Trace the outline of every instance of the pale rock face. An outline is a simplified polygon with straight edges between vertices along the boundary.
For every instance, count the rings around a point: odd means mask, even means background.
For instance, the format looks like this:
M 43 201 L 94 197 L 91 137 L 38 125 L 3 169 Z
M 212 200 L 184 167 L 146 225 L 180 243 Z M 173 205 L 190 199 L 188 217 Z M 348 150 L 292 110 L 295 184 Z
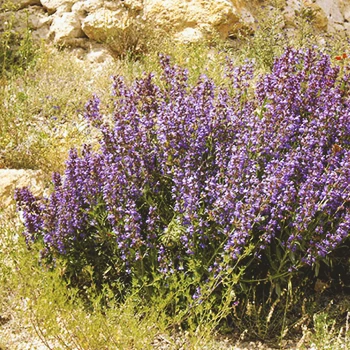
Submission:
M 23 10 L 27 13 L 23 14 L 23 18 L 26 18 L 30 27 L 33 31 L 32 33 L 34 41 L 35 40 L 47 40 L 49 35 L 50 27 L 52 23 L 52 18 L 41 9 L 40 10 L 36 7 L 30 7 L 30 8 Z M 26 24 L 26 21 L 22 22 Z
M 185 1 L 173 0 L 144 0 L 143 15 L 146 21 L 154 22 L 155 26 L 166 30 L 170 30 L 176 33 L 181 33 L 187 28 L 199 28 L 204 33 L 215 31 L 222 37 L 227 37 L 229 28 L 239 21 L 237 10 L 231 1 L 225 0 L 189 0 Z
M 80 19 L 76 13 L 71 12 L 67 12 L 62 14 L 55 17 L 50 28 L 50 36 L 53 40 L 55 44 L 61 44 L 65 45 L 70 44 L 71 39 L 80 38 L 84 37 L 84 33 L 81 28 L 81 24 Z
M 123 5 L 127 8 L 133 11 L 141 11 L 143 8 L 143 4 L 144 0 L 123 0 Z
M 18 1 L 18 5 L 21 9 L 25 7 L 35 5 L 39 5 L 41 4 L 40 0 L 16 0 Z
M 137 42 L 139 33 L 136 22 L 133 18 L 129 16 L 129 12 L 122 8 L 116 11 L 109 10 L 109 9 L 102 8 L 90 14 L 86 18 L 82 20 L 82 30 L 88 38 L 100 42 L 107 42 L 108 46 L 114 51 L 118 53 L 123 53 L 124 49 L 133 45 L 133 41 Z
M 4 169 L 0 169 L 0 206 L 4 208 L 14 203 L 14 193 L 16 188 L 26 187 L 30 188 L 34 195 L 39 195 L 43 194 L 44 190 L 44 175 L 41 171 L 35 170 L 28 170 Z
M 203 39 L 204 37 L 202 31 L 198 29 L 189 27 L 187 28 L 186 28 L 182 31 L 175 34 L 174 37 L 177 41 L 186 43 L 187 42 L 197 42 Z
M 75 2 L 72 6 L 72 12 L 75 12 L 81 14 L 86 14 L 91 13 L 99 9 L 103 8 L 104 1 L 102 0 L 82 0 Z
M 13 0 L 23 9 L 14 15 L 26 10 L 29 14 L 29 23 L 35 39 L 50 39 L 56 44 L 63 44 L 67 43 L 72 47 L 88 47 L 91 41 L 104 42 L 117 53 L 121 53 L 125 48 L 131 49 L 154 31 L 166 32 L 173 36 L 176 40 L 186 42 L 193 42 L 217 35 L 224 39 L 238 30 L 246 27 L 253 32 L 256 25 L 255 20 L 261 14 L 262 6 L 267 6 L 268 0 Z M 286 8 L 284 21 L 281 25 L 292 33 L 297 27 L 295 10 L 310 9 L 315 16 L 313 25 L 316 31 L 333 31 L 350 32 L 350 0 L 286 0 Z M 0 30 L 4 29 L 7 13 L 0 15 Z M 22 27 L 28 22 L 21 20 L 16 26 Z
M 79 0 L 74 2 L 72 6 L 72 11 L 74 12 L 78 11 L 79 12 L 84 11 L 88 13 L 91 13 L 101 9 L 117 10 L 124 6 L 124 1 L 102 0 Z
M 329 24 L 329 25 L 328 29 L 332 30 L 337 29 L 342 29 L 340 27 L 344 20 L 344 19 L 343 15 L 341 11 L 340 4 L 341 0 L 316 0 L 316 4 L 323 10 L 328 20 Z M 345 3 L 349 3 L 349 1 L 342 1 Z
M 340 10 L 343 16 L 346 23 L 350 22 L 350 0 L 339 0 Z
M 14 13 L 14 27 L 16 31 L 25 32 L 27 29 L 27 25 L 31 29 L 33 38 L 35 40 L 47 39 L 51 23 L 52 23 L 52 18 L 49 17 L 41 7 L 35 6 L 30 6 L 30 7 L 22 9 Z M 0 31 L 5 29 L 7 24 L 8 17 L 8 13 L 6 12 L 4 13 L 0 13 Z
M 304 0 L 304 6 L 309 9 L 313 12 L 315 16 L 314 21 L 314 26 L 315 28 L 323 31 L 327 30 L 329 22 L 328 17 L 324 10 L 320 5 L 315 2 L 311 0 Z
M 97 41 L 101 41 L 105 40 L 109 36 L 113 36 L 118 31 L 123 28 L 127 27 L 129 19 L 126 12 L 118 11 L 113 11 L 101 8 L 88 15 L 82 22 L 82 28 L 84 32 L 89 38 Z
M 47 10 L 49 14 L 55 13 L 56 11 L 61 12 L 70 12 L 73 5 L 76 1 L 74 0 L 40 0 L 43 7 Z
M 25 10 L 23 10 L 23 17 L 28 15 L 28 23 L 30 27 L 34 30 L 40 29 L 41 28 L 45 26 L 49 27 L 52 23 L 52 18 L 45 13 L 42 9 L 34 8 L 33 9 L 32 7 Z
M 103 69 L 103 65 L 101 65 L 102 63 L 107 64 L 112 64 L 113 60 L 111 56 L 109 51 L 104 47 L 98 44 L 94 44 L 90 49 L 89 53 L 86 55 L 86 59 L 91 63 L 93 64 L 97 63 L 101 69 Z

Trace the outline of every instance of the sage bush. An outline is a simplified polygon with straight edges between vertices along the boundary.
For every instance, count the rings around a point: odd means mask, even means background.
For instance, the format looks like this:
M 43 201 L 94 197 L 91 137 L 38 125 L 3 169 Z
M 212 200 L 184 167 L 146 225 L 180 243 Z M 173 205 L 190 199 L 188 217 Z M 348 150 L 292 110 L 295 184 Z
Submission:
M 86 144 L 82 150 L 71 149 L 64 174 L 53 174 L 53 191 L 49 197 L 37 198 L 26 188 L 17 190 L 16 199 L 25 224 L 24 235 L 29 246 L 38 240 L 43 245 L 41 260 L 53 268 L 59 262 L 65 264 L 64 275 L 73 285 L 82 287 L 92 283 L 98 287 L 118 285 L 119 297 L 136 286 L 143 297 L 150 301 L 155 295 L 166 295 L 171 288 L 171 281 L 187 280 L 189 294 L 176 300 L 177 309 L 168 309 L 170 314 L 178 309 L 202 305 L 192 322 L 199 322 L 208 308 L 223 319 L 233 319 L 247 308 L 250 286 L 257 286 L 259 293 L 254 293 L 260 302 L 283 296 L 286 289 L 292 294 L 293 280 L 298 284 L 322 272 L 333 261 L 349 264 L 342 252 L 349 247 L 350 212 L 349 207 L 350 173 L 350 148 L 349 72 L 345 55 L 339 60 L 334 60 L 316 49 L 299 50 L 288 48 L 280 57 L 275 59 L 271 73 L 255 77 L 253 63 L 237 67 L 229 60 L 222 85 L 217 85 L 203 74 L 193 86 L 188 83 L 188 71 L 178 66 L 173 66 L 167 56 L 159 56 L 162 69 L 161 83 L 157 84 L 153 75 L 149 74 L 129 85 L 120 77 L 114 77 L 110 114 L 101 114 L 100 97 L 94 96 L 86 105 L 86 118 L 101 134 L 99 150 Z M 350 267 L 346 264 L 343 272 L 348 273 Z M 223 304 L 226 311 L 220 314 Z

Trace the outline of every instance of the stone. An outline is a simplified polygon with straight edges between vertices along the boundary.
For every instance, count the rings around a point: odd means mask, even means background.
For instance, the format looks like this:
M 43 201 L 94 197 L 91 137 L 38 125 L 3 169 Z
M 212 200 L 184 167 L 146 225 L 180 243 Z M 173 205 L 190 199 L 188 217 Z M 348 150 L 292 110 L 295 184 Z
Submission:
M 70 12 L 73 5 L 76 1 L 74 0 L 40 0 L 43 7 L 47 10 L 49 14 L 55 13 L 56 11 L 61 12 Z
M 28 25 L 32 33 L 32 36 L 35 41 L 47 40 L 52 22 L 52 18 L 40 7 L 36 6 L 31 7 L 27 8 L 20 11 L 22 20 L 21 23 L 24 30 L 26 25 Z
M 86 40 L 105 43 L 116 53 L 122 53 L 126 50 L 141 49 L 147 45 L 146 41 L 154 34 L 156 36 L 165 32 L 173 36 L 175 40 L 185 42 L 194 42 L 207 38 L 219 36 L 223 39 L 233 38 L 238 31 L 244 35 L 256 29 L 257 24 L 255 19 L 261 16 L 262 8 L 268 6 L 269 0 L 95 0 L 13 0 L 22 10 L 16 12 L 28 11 L 28 22 L 35 39 L 48 39 L 59 45 L 61 44 L 73 47 L 86 47 Z M 313 26 L 316 32 L 325 31 L 338 31 L 344 33 L 349 33 L 350 27 L 350 0 L 285 0 L 284 21 L 281 25 L 292 35 L 298 25 L 298 21 L 295 15 L 295 11 L 309 11 L 313 19 Z M 0 31 L 4 29 L 11 9 L 7 8 L 7 12 L 0 13 Z M 0 0 L 0 4 L 7 4 L 6 0 Z M 27 20 L 21 20 L 22 28 Z
M 143 6 L 137 1 L 128 3 L 126 0 L 113 1 L 97 0 L 81 0 L 75 2 L 72 6 L 71 11 L 81 14 L 87 15 L 95 12 L 101 9 L 116 11 L 123 8 L 132 11 L 141 11 Z
M 42 8 L 35 6 L 18 12 L 22 14 L 22 18 L 26 18 L 28 22 L 28 25 L 31 30 L 36 30 L 46 26 L 47 27 L 49 28 L 52 23 L 52 19 L 48 14 L 44 12 Z
M 30 6 L 37 5 L 41 5 L 41 4 L 40 0 L 16 0 L 18 1 L 18 5 L 20 9 Z
M 106 43 L 116 54 L 121 54 L 126 50 L 131 48 L 138 42 L 140 33 L 137 30 L 137 22 L 129 15 L 128 11 L 121 8 L 117 11 L 114 11 L 102 8 L 91 14 L 82 20 L 82 29 L 87 37 L 100 43 Z
M 72 39 L 79 38 L 83 38 L 85 35 L 81 28 L 81 21 L 79 17 L 76 13 L 70 12 L 66 12 L 61 14 L 54 17 L 52 24 L 50 28 L 50 33 L 49 35 L 55 44 L 64 45 L 69 45 Z
M 83 0 L 82 1 L 78 1 L 73 4 L 72 7 L 72 12 L 75 12 L 80 14 L 84 14 L 86 15 L 95 11 L 103 7 L 104 0 Z
M 329 22 L 328 17 L 324 10 L 320 5 L 315 2 L 311 0 L 303 0 L 303 5 L 305 9 L 311 11 L 310 14 L 313 18 L 313 27 L 322 31 L 327 31 Z
M 347 25 L 350 21 L 350 1 L 348 0 L 339 0 L 339 2 L 340 12 L 342 13 L 345 23 L 347 23 Z
M 113 58 L 110 53 L 106 48 L 101 45 L 95 44 L 94 46 L 93 44 L 86 56 L 87 61 L 91 63 L 96 63 L 100 64 L 101 63 L 112 64 L 113 62 Z
M 10 169 L 0 169 L 0 205 L 3 209 L 14 203 L 14 193 L 16 188 L 26 187 L 30 188 L 34 195 L 43 195 L 45 188 L 45 177 L 42 171 L 38 170 Z
M 170 30 L 176 33 L 180 33 L 187 28 L 197 28 L 205 34 L 219 34 L 219 37 L 226 38 L 232 26 L 239 22 L 239 17 L 236 8 L 231 1 L 225 0 L 190 0 L 186 1 L 172 0 L 144 0 L 143 16 L 145 20 L 154 23 L 154 26 L 166 30 Z
M 13 30 L 20 33 L 25 33 L 29 29 L 31 33 L 34 40 L 47 40 L 50 27 L 52 22 L 52 18 L 39 6 L 33 6 L 19 10 L 14 13 L 10 24 L 12 29 Z M 8 13 L 0 13 L 0 31 L 5 29 L 7 24 L 8 17 Z
M 185 43 L 188 42 L 197 42 L 203 39 L 204 37 L 203 32 L 196 28 L 187 27 L 189 28 L 186 28 L 182 31 L 175 34 L 174 37 L 177 41 Z
M 338 26 L 342 24 L 344 20 L 344 18 L 341 12 L 339 1 L 340 0 L 331 1 L 333 0 L 316 0 L 315 2 L 323 11 L 328 20 L 329 24 L 328 29 L 332 31 L 333 30 Z

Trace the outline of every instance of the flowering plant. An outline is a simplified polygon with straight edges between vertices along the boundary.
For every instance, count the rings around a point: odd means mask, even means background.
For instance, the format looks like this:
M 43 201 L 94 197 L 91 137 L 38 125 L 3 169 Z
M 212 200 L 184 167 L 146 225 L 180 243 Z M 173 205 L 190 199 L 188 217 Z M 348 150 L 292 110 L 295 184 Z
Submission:
M 80 271 L 86 266 L 92 266 L 94 280 L 100 283 L 117 279 L 129 284 L 134 277 L 151 279 L 151 273 L 166 275 L 192 272 L 194 260 L 203 282 L 211 276 L 223 280 L 230 278 L 239 292 L 241 284 L 257 281 L 267 281 L 279 286 L 275 291 L 280 294 L 280 286 L 306 266 L 317 266 L 331 256 L 341 244 L 348 244 L 350 224 L 350 137 L 349 74 L 332 65 L 329 57 L 315 50 L 296 50 L 289 48 L 281 57 L 276 59 L 271 73 L 259 77 L 253 86 L 253 65 L 236 67 L 229 61 L 226 78 L 227 85 L 217 86 L 203 74 L 194 86 L 188 85 L 188 72 L 180 67 L 172 66 L 168 57 L 160 56 L 160 63 L 163 69 L 162 86 L 157 85 L 152 73 L 127 86 L 121 77 L 115 77 L 113 83 L 113 113 L 109 117 L 100 112 L 100 100 L 96 95 L 86 104 L 86 119 L 101 132 L 100 149 L 96 152 L 86 145 L 80 153 L 71 149 L 63 178 L 58 173 L 53 176 L 54 190 L 49 198 L 36 198 L 26 189 L 17 190 L 16 199 L 24 217 L 26 238 L 28 243 L 42 238 L 45 248 L 44 257 L 65 259 L 68 273 L 79 281 Z

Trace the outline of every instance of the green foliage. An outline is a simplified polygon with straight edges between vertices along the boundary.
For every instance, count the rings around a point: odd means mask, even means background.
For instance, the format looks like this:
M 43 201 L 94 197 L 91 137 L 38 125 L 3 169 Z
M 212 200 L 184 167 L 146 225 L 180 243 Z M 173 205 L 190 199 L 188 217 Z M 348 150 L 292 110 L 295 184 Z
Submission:
M 7 20 L 4 22 L 2 31 L 0 31 L 0 77 L 9 77 L 13 75 L 22 73 L 32 65 L 34 64 L 37 57 L 38 48 L 33 41 L 28 23 L 28 18 L 18 18 L 15 16 L 15 12 L 7 12 L 7 8 L 4 9 L 4 4 L 0 13 L 3 11 L 7 14 L 8 13 Z M 23 21 L 27 24 L 23 27 L 19 27 L 18 24 Z
M 283 14 L 283 9 L 277 1 L 274 1 L 273 6 L 268 6 L 261 11 L 261 16 L 258 20 L 258 26 L 253 37 L 249 37 L 245 38 L 246 42 L 246 46 L 242 51 L 247 51 L 245 56 L 248 58 L 254 58 L 257 62 L 257 64 L 265 70 L 271 70 L 275 57 L 279 56 L 282 52 L 287 43 L 287 37 L 285 32 L 281 29 L 284 23 Z
M 280 56 L 286 47 L 301 48 L 309 48 L 317 46 L 331 56 L 346 52 L 347 44 L 346 38 L 339 33 L 323 33 L 321 28 L 315 28 L 316 18 L 319 12 L 312 7 L 301 4 L 300 10 L 296 10 L 293 17 L 286 12 L 286 0 L 271 0 L 264 3 L 256 17 L 256 22 L 255 29 L 248 29 L 244 27 L 236 31 L 234 35 L 235 40 L 231 43 L 232 49 L 227 49 L 241 61 L 248 59 L 253 59 L 258 67 L 263 73 L 271 70 L 274 61 L 276 57 Z M 288 21 L 293 21 L 293 23 L 288 23 Z
M 306 340 L 306 344 L 302 344 L 301 348 L 304 349 L 309 348 L 305 345 L 309 344 L 313 349 L 322 350 L 330 349 L 333 350 L 347 349 L 350 345 L 350 335 L 349 320 L 350 316 L 349 312 L 345 313 L 342 322 L 341 326 L 339 326 L 337 321 L 331 316 L 329 312 L 322 311 L 313 315 L 313 329 L 308 329 L 304 326 L 304 337 Z
M 217 323 L 218 315 L 215 315 L 209 303 L 194 304 L 191 295 L 191 290 L 196 280 L 183 275 L 171 276 L 168 280 L 155 280 L 152 289 L 156 294 L 150 293 L 148 303 L 141 297 L 140 289 L 148 288 L 146 284 L 135 283 L 131 291 L 125 295 L 125 285 L 113 285 L 114 291 L 106 285 L 98 292 L 94 285 L 82 290 L 68 287 L 62 279 L 64 267 L 57 262 L 55 271 L 38 264 L 37 260 L 41 248 L 40 244 L 27 251 L 24 240 L 18 235 L 21 228 L 14 212 L 1 212 L 0 250 L 0 315 L 9 315 L 11 322 L 20 322 L 21 327 L 13 330 L 19 333 L 27 330 L 26 338 L 38 339 L 49 348 L 90 349 L 152 349 L 156 346 L 166 345 L 170 349 L 176 349 L 183 345 L 186 349 L 202 349 L 204 345 L 209 349 L 218 349 L 218 345 L 213 342 L 212 333 Z M 10 335 L 3 332 L 0 324 L 0 337 L 5 344 L 19 345 L 11 343 Z M 123 302 L 118 302 L 115 291 L 119 289 L 123 296 Z M 194 319 L 201 315 L 201 326 L 195 326 Z M 181 324 L 187 323 L 186 332 L 181 332 Z M 188 306 L 183 301 L 189 301 Z
M 107 97 L 110 85 L 109 77 L 112 73 L 113 66 L 106 66 L 103 72 L 98 74 L 94 73 L 93 66 L 84 68 L 75 58 L 65 52 L 59 52 L 48 47 L 40 49 L 35 65 L 28 68 L 26 72 L 16 77 L 12 76 L 0 81 L 0 102 L 2 107 L 0 111 L 0 167 L 17 168 L 42 169 L 48 173 L 54 170 L 60 172 L 63 168 L 64 160 L 68 151 L 73 145 L 79 146 L 88 136 L 92 142 L 94 137 L 86 129 L 86 123 L 83 116 L 84 105 L 86 101 L 93 92 L 100 91 Z
M 240 275 L 227 270 L 225 274 L 208 276 L 204 271 L 205 266 L 201 259 L 193 259 L 186 274 L 175 272 L 165 278 L 152 269 L 145 271 L 145 267 L 138 264 L 132 277 L 123 281 L 114 278 L 121 263 L 117 258 L 109 259 L 114 253 L 103 214 L 96 208 L 95 217 L 100 227 L 101 246 L 90 255 L 91 259 L 109 260 L 106 268 L 98 270 L 92 268 L 92 261 L 81 261 L 79 256 L 71 256 L 78 269 L 83 269 L 80 279 L 61 262 L 56 261 L 56 270 L 50 269 L 37 263 L 41 245 L 35 246 L 28 252 L 22 239 L 18 239 L 18 221 L 0 212 L 0 316 L 9 313 L 31 329 L 44 343 L 54 348 L 95 349 L 153 349 L 162 342 L 169 348 L 201 349 L 205 347 L 217 349 L 218 344 L 211 344 L 213 334 L 218 330 L 222 333 L 245 332 L 255 339 L 273 338 L 280 340 L 290 334 L 300 334 L 300 329 L 304 328 L 303 346 L 321 349 L 339 349 L 350 346 L 348 318 L 340 323 L 328 309 L 319 312 L 312 297 L 314 276 L 306 275 L 296 279 L 280 275 L 287 254 L 278 247 L 271 247 L 270 260 L 264 263 L 274 266 L 275 273 L 260 281 L 254 273 L 246 279 L 242 278 L 251 260 L 251 253 L 247 249 L 241 260 L 243 267 Z M 237 62 L 253 57 L 262 72 L 269 71 L 275 57 L 279 55 L 287 44 L 296 47 L 312 46 L 318 39 L 311 26 L 315 13 L 302 11 L 297 14 L 297 30 L 291 39 L 283 30 L 283 9 L 279 5 L 262 12 L 255 35 L 251 37 L 239 36 L 239 47 L 233 50 L 220 41 L 210 43 L 174 44 L 172 40 L 144 37 L 132 27 L 117 37 L 107 39 L 106 43 L 116 51 L 123 53 L 114 65 L 96 74 L 92 70 L 82 67 L 67 53 L 44 48 L 39 50 L 33 42 L 29 26 L 21 31 L 15 31 L 16 18 L 10 14 L 0 37 L 0 163 L 0 167 L 23 168 L 39 168 L 45 171 L 62 171 L 67 151 L 72 146 L 79 146 L 84 140 L 96 138 L 87 129 L 82 117 L 83 105 L 93 92 L 108 96 L 111 74 L 121 74 L 131 81 L 145 72 L 153 71 L 159 74 L 158 49 L 173 57 L 174 62 L 189 69 L 191 84 L 204 72 L 218 84 L 222 84 L 223 67 L 227 54 Z M 174 217 L 161 239 L 165 245 L 175 246 L 183 229 Z M 323 50 L 333 55 L 344 53 L 348 46 L 336 36 L 326 37 Z M 11 10 L 13 5 L 3 3 L 0 12 Z M 80 248 L 86 252 L 90 245 L 87 240 Z M 0 337 L 5 346 L 8 340 L 0 331 Z M 102 283 L 95 285 L 96 275 Z M 125 292 L 125 281 L 130 289 Z M 70 274 L 70 279 L 61 279 Z
M 203 283 L 198 262 L 193 262 L 192 275 L 174 274 L 165 279 L 155 278 L 152 283 L 146 280 L 135 282 L 132 291 L 124 295 L 124 302 L 118 302 L 115 291 L 119 289 L 122 294 L 124 285 L 113 286 L 114 292 L 106 284 L 99 293 L 93 285 L 82 290 L 69 287 L 61 278 L 65 268 L 58 263 L 55 270 L 48 270 L 39 264 L 37 259 L 41 248 L 40 244 L 27 251 L 24 240 L 19 236 L 21 227 L 14 212 L 5 210 L 0 213 L 0 315 L 8 318 L 14 332 L 20 334 L 26 330 L 23 336 L 31 341 L 38 339 L 49 348 L 90 349 L 152 349 L 163 346 L 169 349 L 227 349 L 230 343 L 220 343 L 214 336 L 219 328 L 222 334 L 232 332 L 232 326 L 219 322 L 229 313 L 236 309 L 234 288 L 237 275 L 222 282 L 226 292 L 225 302 L 218 311 L 215 296 L 215 289 L 220 285 L 220 276 Z M 287 305 L 293 310 L 292 301 L 299 298 L 303 300 L 301 315 L 294 315 L 300 322 L 292 324 L 292 336 L 298 339 L 298 349 L 343 349 L 350 345 L 349 315 L 345 304 L 336 321 L 333 310 L 335 305 L 318 312 L 320 302 L 315 302 L 316 307 L 311 308 L 307 282 L 305 281 L 297 288 L 293 288 L 293 293 L 283 290 L 280 298 L 273 303 L 267 294 L 265 304 L 258 301 L 259 287 L 244 291 L 252 296 L 245 306 L 245 311 L 231 319 L 237 333 L 260 339 L 266 338 L 269 332 L 274 332 L 283 318 L 283 312 L 287 296 Z M 18 346 L 0 324 L 0 338 L 4 348 Z M 193 299 L 192 295 L 198 284 L 201 289 L 201 299 Z M 299 340 L 300 331 L 294 332 L 303 329 L 303 337 Z

